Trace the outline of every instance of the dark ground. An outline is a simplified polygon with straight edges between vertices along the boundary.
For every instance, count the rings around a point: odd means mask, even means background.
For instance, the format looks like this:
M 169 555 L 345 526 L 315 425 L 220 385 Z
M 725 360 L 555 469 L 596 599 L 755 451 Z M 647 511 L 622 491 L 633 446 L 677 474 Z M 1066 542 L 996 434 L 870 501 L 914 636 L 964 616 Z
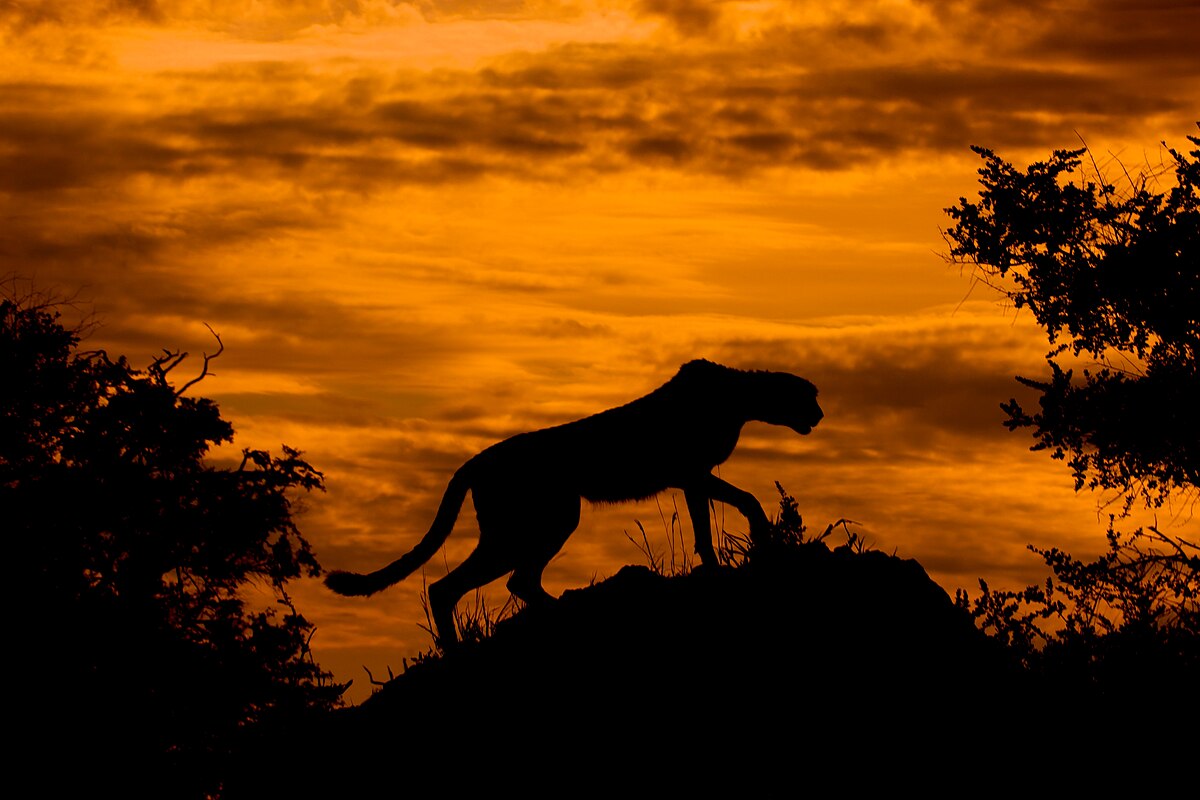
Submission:
M 566 592 L 554 607 L 523 612 L 499 625 L 490 639 L 410 667 L 360 706 L 276 733 L 250 750 L 240 777 L 229 786 L 228 797 L 349 797 L 379 793 L 515 791 L 522 796 L 610 796 L 620 793 L 749 790 L 760 796 L 792 795 L 820 780 L 843 788 L 951 785 L 963 775 L 1007 782 L 1046 766 L 1038 753 L 1048 736 L 1061 737 L 1045 712 L 1048 700 L 1018 673 L 999 644 L 985 637 L 917 562 L 815 542 L 740 566 L 667 578 L 633 566 L 592 587 Z

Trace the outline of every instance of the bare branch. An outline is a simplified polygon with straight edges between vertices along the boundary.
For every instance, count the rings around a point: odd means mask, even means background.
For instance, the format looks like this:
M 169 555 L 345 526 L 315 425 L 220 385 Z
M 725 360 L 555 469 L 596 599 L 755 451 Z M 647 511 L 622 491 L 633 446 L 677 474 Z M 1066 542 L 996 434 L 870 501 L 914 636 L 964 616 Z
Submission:
M 224 349 L 224 345 L 220 335 L 215 332 L 206 322 L 205 326 L 217 341 L 219 346 L 218 350 L 212 354 L 204 353 L 202 369 L 199 375 L 186 383 L 175 392 L 176 397 L 182 396 L 189 388 L 204 379 L 209 373 L 209 366 L 211 361 L 221 355 Z M 171 365 L 171 369 L 178 364 L 188 354 L 184 353 Z
M 165 380 L 166 375 L 186 359 L 190 355 L 186 352 L 171 351 L 165 348 L 163 350 L 164 355 L 155 358 L 148 368 L 148 372 L 155 376 L 158 380 Z

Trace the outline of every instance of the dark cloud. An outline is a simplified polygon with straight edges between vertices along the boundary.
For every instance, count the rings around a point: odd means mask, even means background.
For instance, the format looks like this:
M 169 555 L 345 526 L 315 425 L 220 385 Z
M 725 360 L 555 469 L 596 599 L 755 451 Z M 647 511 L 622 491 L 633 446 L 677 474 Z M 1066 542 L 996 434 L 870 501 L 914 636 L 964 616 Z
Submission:
M 414 308 L 406 308 L 402 302 L 390 301 L 384 312 L 357 304 L 342 304 L 315 290 L 305 291 L 302 286 L 247 297 L 242 285 L 224 285 L 214 276 L 202 274 L 175 276 L 173 283 L 154 287 L 155 312 L 162 317 L 206 321 L 219 331 L 230 328 L 254 333 L 232 347 L 225 364 L 240 361 L 261 373 L 300 376 L 368 373 L 373 365 L 391 365 L 401 353 L 406 362 L 415 365 L 435 362 L 452 353 L 471 349 L 468 342 L 479 335 L 451 324 L 412 320 Z M 138 336 L 160 337 L 164 334 L 130 314 L 114 315 L 109 334 L 126 342 Z M 355 352 L 354 366 L 348 365 L 343 355 L 349 350 Z M 192 350 L 207 343 L 202 339 Z
M 555 318 L 542 320 L 528 331 L 539 338 L 552 339 L 584 339 L 612 337 L 615 333 L 611 326 L 603 324 L 588 324 L 573 319 Z
M 526 53 L 507 57 L 480 72 L 480 77 L 486 84 L 510 89 L 532 89 L 587 93 L 592 90 L 633 91 L 654 81 L 678 87 L 698 64 L 696 55 L 686 55 L 656 46 L 611 44 L 568 43 L 541 53 Z M 593 95 L 596 100 L 612 99 Z
M 36 266 L 40 269 L 68 268 L 73 273 L 83 272 L 95 278 L 101 277 L 95 270 L 105 265 L 115 265 L 131 258 L 141 261 L 155 258 L 163 250 L 166 243 L 162 236 L 127 223 L 111 223 L 100 229 L 85 230 L 75 233 L 62 230 L 62 225 L 54 226 L 52 220 L 23 218 L 10 216 L 0 234 L 0 261 L 19 274 Z
M 0 140 L 3 144 L 0 192 L 38 192 L 117 183 L 146 173 L 181 180 L 203 175 L 268 175 L 304 185 L 352 186 L 468 180 L 487 173 L 557 178 L 636 165 L 685 165 L 691 170 L 738 174 L 764 166 L 836 168 L 923 151 L 961 151 L 974 142 L 998 148 L 1062 143 L 1063 126 L 1053 120 L 1068 118 L 1093 134 L 1124 127 L 1129 117 L 1108 115 L 1113 108 L 1137 115 L 1186 112 L 1184 99 L 1125 90 L 1106 78 L 1024 70 L 979 72 L 933 66 L 898 69 L 824 71 L 773 82 L 708 81 L 692 91 L 675 92 L 648 73 L 640 89 L 644 97 L 607 98 L 616 107 L 596 108 L 605 99 L 567 90 L 547 99 L 536 89 L 493 90 L 465 81 L 457 96 L 431 99 L 386 99 L 366 111 L 313 104 L 285 109 L 251 106 L 232 111 L 204 108 L 147 118 L 125 113 L 59 113 L 36 108 L 0 112 Z
M 624 150 L 635 159 L 653 164 L 670 163 L 681 163 L 687 160 L 692 151 L 692 147 L 684 137 L 659 136 L 649 136 L 636 138 L 629 142 Z
M 582 9 L 573 0 L 528 2 L 524 0 L 257 0 L 251 4 L 241 0 L 127 0 L 0 0 L 0 32 L 5 28 L 19 34 L 37 28 L 83 29 L 133 23 L 160 26 L 191 26 L 222 31 L 237 38 L 259 40 L 287 40 L 317 26 L 350 26 L 360 29 L 365 25 L 411 24 L 422 19 L 433 23 L 461 20 L 523 20 L 548 16 L 560 19 L 578 16 Z
M 144 128 L 131 118 L 94 112 L 64 109 L 54 106 L 18 110 L 2 100 L 7 108 L 0 112 L 0 186 L 0 192 L 22 193 L 59 190 L 122 180 L 143 173 L 161 173 L 185 168 L 186 153 L 160 143 L 157 139 L 159 133 Z M 25 87 L 18 87 L 18 94 L 26 94 Z M 0 94 L 6 94 L 5 87 L 0 87 Z
M 737 135 L 728 137 L 728 141 L 735 146 L 771 158 L 777 159 L 783 156 L 795 145 L 796 141 L 791 134 L 780 131 L 765 131 L 765 132 Z
M 582 142 L 561 138 L 554 133 L 559 130 L 571 131 L 562 114 L 575 111 L 552 98 L 543 103 L 528 102 L 528 98 L 510 98 L 489 93 L 465 95 L 434 103 L 406 100 L 384 103 L 375 110 L 374 117 L 380 124 L 372 133 L 418 148 L 433 150 L 450 150 L 472 147 L 505 155 L 540 157 L 567 156 L 583 151 L 586 147 Z
M 984 42 L 1000 46 L 999 56 L 1019 56 L 1047 64 L 1072 60 L 1095 66 L 1136 68 L 1165 77 L 1172 75 L 1196 76 L 1200 71 L 1200 55 L 1191 40 L 1200 26 L 1200 6 L 1190 0 L 1094 0 L 1085 4 L 1065 3 L 1060 0 L 1024 0 L 1015 3 L 1004 0 L 917 0 L 918 4 L 929 7 L 948 33 L 965 42 Z
M 0 23 L 12 26 L 17 32 L 41 25 L 84 26 L 130 21 L 159 22 L 165 16 L 158 0 L 4 0 L 0 5 Z
M 1043 374 L 1044 333 L 1024 327 L 1014 327 L 997 312 L 997 316 L 943 321 L 913 328 L 852 330 L 781 340 L 746 340 L 734 342 L 701 342 L 689 353 L 668 354 L 666 363 L 701 352 L 722 363 L 749 369 L 773 369 L 800 374 L 816 383 L 827 418 L 822 427 L 823 449 L 818 457 L 831 461 L 874 461 L 891 464 L 928 459 L 933 449 L 951 449 L 965 457 L 980 451 L 980 441 L 1013 441 L 1016 436 L 1001 425 L 1005 417 L 998 404 L 1016 396 L 1028 401 L 1031 393 L 1014 379 L 1017 374 L 1037 376 Z
M 525 0 L 415 0 L 414 5 L 419 8 L 424 18 L 431 21 L 454 19 L 517 19 L 528 16 L 529 10 Z
M 689 35 L 699 35 L 709 32 L 717 22 L 720 16 L 719 4 L 713 0 L 638 0 L 636 7 L 641 13 L 666 19 L 681 33 Z
M 1186 24 L 1200 13 L 1186 4 L 1154 3 L 1139 18 L 1130 3 L 1113 2 L 1070 24 L 1054 6 L 976 4 L 969 13 L 936 5 L 940 28 L 879 24 L 779 25 L 736 45 L 719 39 L 683 51 L 661 43 L 569 44 L 496 60 L 479 72 L 446 70 L 400 74 L 364 67 L 337 82 L 292 64 L 267 63 L 161 76 L 158 92 L 185 80 L 195 101 L 187 105 L 174 96 L 169 111 L 144 110 L 155 86 L 124 87 L 78 89 L 16 82 L 0 85 L 0 193 L 54 192 L 102 186 L 107 193 L 136 176 L 272 178 L 320 190 L 340 186 L 368 192 L 373 186 L 472 180 L 487 174 L 564 181 L 642 165 L 737 176 L 766 167 L 838 169 L 929 153 L 962 152 L 973 143 L 1000 149 L 1071 145 L 1076 129 L 1092 137 L 1123 134 L 1151 117 L 1190 120 L 1200 72 Z M 705 16 L 696 3 L 645 1 L 641 10 L 680 19 Z M 998 32 L 991 49 L 964 49 L 961 43 L 994 27 Z M 1019 15 L 1028 36 L 1001 35 Z M 151 4 L 115 4 L 127 12 L 150 13 Z M 919 47 L 950 35 L 958 47 Z M 924 51 L 946 55 L 913 60 Z

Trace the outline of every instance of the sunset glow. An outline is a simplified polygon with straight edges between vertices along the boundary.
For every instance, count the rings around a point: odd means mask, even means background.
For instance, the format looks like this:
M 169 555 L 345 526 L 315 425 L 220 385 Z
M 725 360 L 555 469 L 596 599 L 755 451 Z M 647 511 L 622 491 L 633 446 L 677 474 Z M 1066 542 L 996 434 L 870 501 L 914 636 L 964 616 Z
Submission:
M 721 474 L 776 509 L 776 481 L 796 497 L 811 531 L 844 517 L 878 549 L 917 559 L 945 589 L 1042 581 L 1045 569 L 1025 544 L 1063 547 L 1082 557 L 1100 552 L 1107 518 L 1096 496 L 1076 495 L 1068 469 L 1003 428 L 999 403 L 1025 391 L 1012 377 L 1043 373 L 1044 331 L 943 260 L 944 208 L 976 192 L 977 144 L 1020 164 L 1087 142 L 1103 170 L 1152 169 L 1195 128 L 1200 106 L 1200 6 L 1193 2 L 876 0 L 872 2 L 644 0 L 277 0 L 34 2 L 0 3 L 0 278 L 75 299 L 67 314 L 95 314 L 98 325 L 85 344 L 144 363 L 163 348 L 213 352 L 212 326 L 227 348 L 196 392 L 214 398 L 239 434 L 225 461 L 247 447 L 297 446 L 327 478 L 327 494 L 308 497 L 298 521 L 325 568 L 372 570 L 407 550 L 428 527 L 450 474 L 472 454 L 509 435 L 581 417 L 649 393 L 691 358 L 797 373 L 817 384 L 826 418 L 810 437 L 752 424 Z M 313 651 L 359 701 L 370 691 L 361 664 L 379 676 L 429 647 L 416 579 L 366 601 L 333 596 L 316 581 L 297 582 L 296 605 L 317 627 Z M 640 520 L 662 548 L 676 498 L 592 509 L 545 578 L 551 592 L 582 586 L 642 557 L 621 532 Z M 475 544 L 469 501 L 445 553 L 451 567 Z M 746 521 L 728 509 L 724 525 L 743 532 Z M 487 595 L 494 606 L 508 597 L 499 583 Z

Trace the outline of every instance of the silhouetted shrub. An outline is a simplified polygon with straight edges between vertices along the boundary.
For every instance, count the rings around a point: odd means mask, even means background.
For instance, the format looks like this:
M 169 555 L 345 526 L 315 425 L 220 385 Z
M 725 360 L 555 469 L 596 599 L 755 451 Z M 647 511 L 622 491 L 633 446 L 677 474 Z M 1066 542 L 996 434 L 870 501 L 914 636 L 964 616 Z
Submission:
M 1151 528 L 1122 534 L 1108 528 L 1108 550 L 1094 561 L 1083 562 L 1056 548 L 1029 548 L 1043 557 L 1053 574 L 1043 586 L 1031 586 L 1019 591 L 996 591 L 980 580 L 981 595 L 973 601 L 960 589 L 955 603 L 972 614 L 980 628 L 1007 646 L 1012 654 L 1045 687 L 1058 696 L 1089 703 L 1106 697 L 1120 702 L 1149 687 L 1188 689 L 1200 672 L 1200 548 Z
M 951 260 L 972 265 L 978 278 L 1003 292 L 1017 308 L 1028 308 L 1049 335 L 1048 378 L 1017 380 L 1040 393 L 1040 410 L 1030 414 L 1015 399 L 1002 404 L 1009 429 L 1032 428 L 1036 449 L 1069 463 L 1077 488 L 1113 492 L 1122 500 L 1122 517 L 1139 498 L 1148 507 L 1160 507 L 1174 494 L 1193 504 L 1200 484 L 1200 317 L 1200 148 L 1185 154 L 1168 148 L 1170 159 L 1161 169 L 1135 176 L 1125 172 L 1121 188 L 1107 181 L 1093 160 L 1091 181 L 1069 181 L 1089 150 L 1058 151 L 1021 172 L 989 150 L 974 148 L 984 161 L 978 203 L 964 199 L 947 211 L 956 223 L 947 233 Z M 1044 586 L 997 592 L 980 580 L 982 595 L 973 601 L 960 591 L 957 600 L 991 636 L 1003 643 L 1045 694 L 1045 707 L 1067 702 L 1058 715 L 1078 725 L 1086 717 L 1097 721 L 1119 709 L 1126 715 L 1177 705 L 1181 695 L 1147 698 L 1148 687 L 1188 687 L 1200 672 L 1196 545 L 1152 528 L 1121 534 L 1109 523 L 1107 553 L 1088 563 L 1055 548 L 1033 548 L 1053 571 Z M 1174 184 L 1165 192 L 1152 191 L 1159 181 Z
M 54 305 L 4 299 L 0 303 L 0 502 L 5 535 L 29 581 L 22 593 L 15 646 L 49 691 L 31 709 L 31 735 L 47 760 L 72 766 L 46 775 L 55 786 L 120 787 L 124 796 L 201 796 L 214 790 L 231 751 L 262 722 L 335 705 L 341 691 L 311 659 L 307 645 L 313 627 L 295 609 L 284 588 L 289 580 L 320 569 L 293 520 L 293 491 L 322 489 L 322 476 L 288 446 L 281 457 L 247 449 L 237 468 L 213 468 L 204 461 L 210 447 L 231 440 L 233 431 L 210 399 L 186 397 L 169 379 L 187 354 L 166 352 L 142 371 L 101 351 L 79 352 L 80 333 L 65 328 Z M 245 591 L 252 586 L 272 588 L 280 611 L 248 606 Z

